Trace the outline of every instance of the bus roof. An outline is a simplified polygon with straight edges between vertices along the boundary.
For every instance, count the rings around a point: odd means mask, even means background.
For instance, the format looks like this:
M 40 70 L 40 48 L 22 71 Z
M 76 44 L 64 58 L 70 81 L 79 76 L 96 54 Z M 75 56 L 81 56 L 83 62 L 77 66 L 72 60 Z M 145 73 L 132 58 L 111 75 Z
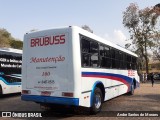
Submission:
M 75 30 L 81 34 L 85 36 L 100 42 L 107 45 L 112 47 L 123 52 L 127 53 L 136 57 L 139 57 L 137 55 L 129 50 L 126 49 L 120 46 L 115 44 L 116 43 L 113 43 L 108 40 L 102 38 L 90 32 L 88 32 L 88 31 L 81 28 L 77 26 L 72 26 L 66 27 L 67 26 L 64 27 L 54 28 L 43 30 L 35 31 L 28 33 L 26 33 L 26 35 L 29 34 L 33 34 L 31 35 L 38 33 L 36 32 L 40 33 L 45 31 L 45 32 L 53 30 L 64 30 L 71 29 Z
M 17 53 L 22 54 L 22 50 L 10 48 L 0 48 L 0 51 L 10 52 L 13 53 Z
M 102 43 L 114 48 L 123 52 L 127 53 L 136 57 L 139 57 L 137 55 L 129 50 L 126 49 L 120 46 L 115 44 L 116 43 L 113 43 L 108 40 L 102 38 L 90 32 L 88 32 L 88 31 L 76 26 L 70 26 L 74 29 L 76 29 L 81 33 L 83 33 L 81 34 L 85 36 L 85 34 L 87 38 L 88 37 Z

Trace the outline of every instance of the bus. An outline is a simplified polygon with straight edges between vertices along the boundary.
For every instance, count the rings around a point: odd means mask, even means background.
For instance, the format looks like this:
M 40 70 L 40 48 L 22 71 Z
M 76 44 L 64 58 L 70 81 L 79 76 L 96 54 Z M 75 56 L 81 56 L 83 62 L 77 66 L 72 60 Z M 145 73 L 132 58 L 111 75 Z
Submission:
M 0 95 L 5 94 L 16 93 L 21 92 L 21 75 L 22 59 L 22 50 L 15 49 L 11 48 L 0 48 Z
M 54 105 L 80 106 L 85 108 L 89 108 L 92 114 L 95 114 L 101 111 L 103 101 L 105 101 L 126 93 L 133 94 L 135 89 L 139 86 L 139 77 L 137 73 L 136 66 L 136 61 L 138 56 L 134 53 L 119 46 L 97 36 L 91 33 L 76 26 L 68 26 L 70 27 L 58 28 L 52 29 L 39 31 L 28 33 L 24 35 L 24 41 L 22 62 L 22 92 L 21 99 L 25 101 L 33 101 L 40 104 L 43 107 L 50 107 Z

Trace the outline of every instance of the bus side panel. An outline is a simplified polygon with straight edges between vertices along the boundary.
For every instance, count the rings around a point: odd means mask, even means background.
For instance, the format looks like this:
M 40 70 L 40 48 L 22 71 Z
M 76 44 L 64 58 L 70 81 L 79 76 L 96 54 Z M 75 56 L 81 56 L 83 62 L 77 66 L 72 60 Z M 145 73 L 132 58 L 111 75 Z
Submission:
M 131 90 L 131 85 L 135 76 L 137 76 L 136 71 L 137 70 L 128 70 L 124 68 L 118 69 L 120 68 L 116 69 L 115 67 L 111 68 L 106 68 L 105 70 L 104 65 L 102 69 L 100 66 L 96 67 L 90 65 L 83 68 L 81 68 L 81 82 L 82 80 L 81 86 L 81 90 L 80 105 L 83 106 L 90 107 L 91 97 L 91 92 L 93 92 L 93 87 L 96 82 L 99 81 L 104 84 L 105 90 L 105 100 L 109 100 L 110 99 L 128 92 Z M 98 41 L 98 39 L 101 43 L 101 39 L 94 37 L 94 36 L 89 33 L 84 33 L 86 32 L 82 31 L 80 32 L 80 36 L 85 37 L 83 38 L 87 40 L 85 41 Z M 86 49 L 88 50 L 84 50 L 83 54 L 91 54 L 90 50 Z M 106 42 L 110 47 L 112 44 L 110 45 L 110 43 Z M 90 42 L 89 44 L 89 42 L 85 44 L 87 45 L 92 43 Z M 114 46 L 115 48 L 118 46 Z M 82 67 L 82 65 L 80 64 L 81 66 L 79 67 Z M 139 80 L 135 78 L 137 81 Z M 82 52 L 81 50 L 80 54 Z M 77 57 L 78 59 L 80 58 L 78 57 Z M 78 76 L 80 75 L 78 74 L 77 74 Z M 88 48 L 90 47 L 89 45 Z M 81 43 L 77 43 L 79 44 Z M 80 46 L 82 45 L 78 45 Z M 121 50 L 120 48 L 119 50 Z M 76 54 L 75 52 L 74 54 Z M 89 56 L 88 59 L 89 60 Z M 89 63 L 91 62 L 87 62 Z M 81 57 L 81 54 L 80 55 Z M 82 58 L 81 59 L 82 61 Z M 78 65 L 78 62 L 77 63 Z M 78 72 L 79 74 L 79 71 Z
M 81 74 L 81 78 L 82 84 L 81 82 L 82 86 L 81 84 L 82 87 L 81 92 L 80 105 L 83 106 L 87 107 L 91 107 L 91 98 L 92 100 L 91 96 L 91 92 L 93 92 L 95 88 L 94 87 L 95 83 L 100 82 L 105 86 L 106 82 L 107 81 L 103 78 L 98 78 L 93 76 L 95 75 L 89 75 L 88 77 L 88 74 L 92 73 L 90 72 L 92 69 L 92 72 L 98 72 L 98 70 L 96 69 L 84 68 L 80 69 L 82 70 Z
M 22 65 L 22 90 L 26 90 L 26 88 L 27 80 L 26 82 L 27 76 L 27 60 L 26 62 L 27 58 L 27 45 L 28 47 L 27 42 L 24 41 L 25 44 L 23 44 L 23 48 L 22 61 L 23 62 Z M 28 38 L 26 34 L 24 37 L 24 40 L 27 40 Z
M 128 70 L 114 70 L 108 69 L 108 70 L 103 69 L 99 69 L 83 68 L 82 71 L 82 88 L 81 105 L 83 106 L 90 107 L 90 98 L 89 100 L 92 90 L 93 92 L 93 85 L 98 81 L 102 82 L 105 88 L 105 96 L 104 100 L 108 100 L 118 96 L 126 93 L 130 91 L 131 89 L 131 85 L 133 82 L 134 76 L 138 76 L 136 75 L 136 71 L 131 71 L 134 73 L 132 74 L 127 74 L 131 72 Z M 138 83 L 138 80 L 137 81 Z
M 128 91 L 128 87 L 125 83 L 125 79 L 122 83 L 122 81 L 117 81 L 122 78 L 114 77 L 116 76 L 118 72 L 116 72 L 114 70 L 110 70 L 100 69 L 83 68 L 82 71 L 83 71 L 82 74 L 82 100 L 83 102 L 81 103 L 88 107 L 90 107 L 90 98 L 91 99 L 90 96 L 92 91 L 94 90 L 93 87 L 94 84 L 99 81 L 100 82 L 104 85 L 105 92 L 105 96 L 104 101 L 107 100 L 108 100 L 115 97 L 125 93 Z M 114 72 L 116 73 L 114 75 Z M 89 99 L 87 99 L 85 98 L 89 98 Z M 111 74 L 112 72 L 113 74 Z
M 0 84 L 2 88 L 2 94 L 6 94 L 15 93 L 20 93 L 21 89 L 21 85 L 7 85 L 3 82 L 0 80 Z
M 9 87 L 7 86 L 6 85 L 2 80 L 0 80 L 0 84 L 2 89 L 2 94 L 6 94 L 9 93 L 8 89 L 5 89 Z
M 81 94 L 81 59 L 80 44 L 79 31 L 74 27 L 73 26 L 71 30 L 72 42 L 71 40 L 72 44 L 71 42 L 72 47 L 70 48 L 73 48 L 69 50 L 71 51 L 69 52 L 71 57 L 69 58 L 72 58 L 73 63 L 70 69 L 74 71 L 73 72 L 69 72 L 71 75 L 74 82 L 75 83 L 71 86 L 75 87 L 73 88 L 74 90 L 74 94 L 75 98 L 80 98 Z
M 0 85 L 2 89 L 2 94 L 6 94 L 13 93 L 21 92 L 21 72 L 22 56 L 21 58 L 22 54 L 22 51 L 20 50 L 9 48 L 1 48 L 0 51 Z

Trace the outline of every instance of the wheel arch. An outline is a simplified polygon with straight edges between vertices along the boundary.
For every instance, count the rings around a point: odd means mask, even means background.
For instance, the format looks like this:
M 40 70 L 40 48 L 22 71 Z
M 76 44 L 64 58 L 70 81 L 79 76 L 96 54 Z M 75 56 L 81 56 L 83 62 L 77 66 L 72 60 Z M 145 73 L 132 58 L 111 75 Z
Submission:
M 4 94 L 3 93 L 2 87 L 0 83 L 0 95 Z
M 94 91 L 96 87 L 100 88 L 101 91 L 103 96 L 103 100 L 104 102 L 105 95 L 105 91 L 104 84 L 100 81 L 96 81 L 98 82 L 95 82 L 92 88 L 90 100 L 90 106 L 94 105 L 93 104 L 93 101 Z
M 134 84 L 134 89 L 137 87 L 136 80 L 137 79 L 133 78 L 131 85 Z

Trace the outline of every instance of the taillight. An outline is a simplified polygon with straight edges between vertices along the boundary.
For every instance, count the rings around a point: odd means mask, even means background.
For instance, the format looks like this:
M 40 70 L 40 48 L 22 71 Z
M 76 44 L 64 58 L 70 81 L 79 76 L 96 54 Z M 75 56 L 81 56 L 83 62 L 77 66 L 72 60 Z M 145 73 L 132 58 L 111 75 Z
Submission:
M 29 90 L 22 90 L 22 94 L 31 94 L 31 91 Z
M 73 97 L 73 93 L 63 92 L 62 91 L 62 96 L 69 97 Z

